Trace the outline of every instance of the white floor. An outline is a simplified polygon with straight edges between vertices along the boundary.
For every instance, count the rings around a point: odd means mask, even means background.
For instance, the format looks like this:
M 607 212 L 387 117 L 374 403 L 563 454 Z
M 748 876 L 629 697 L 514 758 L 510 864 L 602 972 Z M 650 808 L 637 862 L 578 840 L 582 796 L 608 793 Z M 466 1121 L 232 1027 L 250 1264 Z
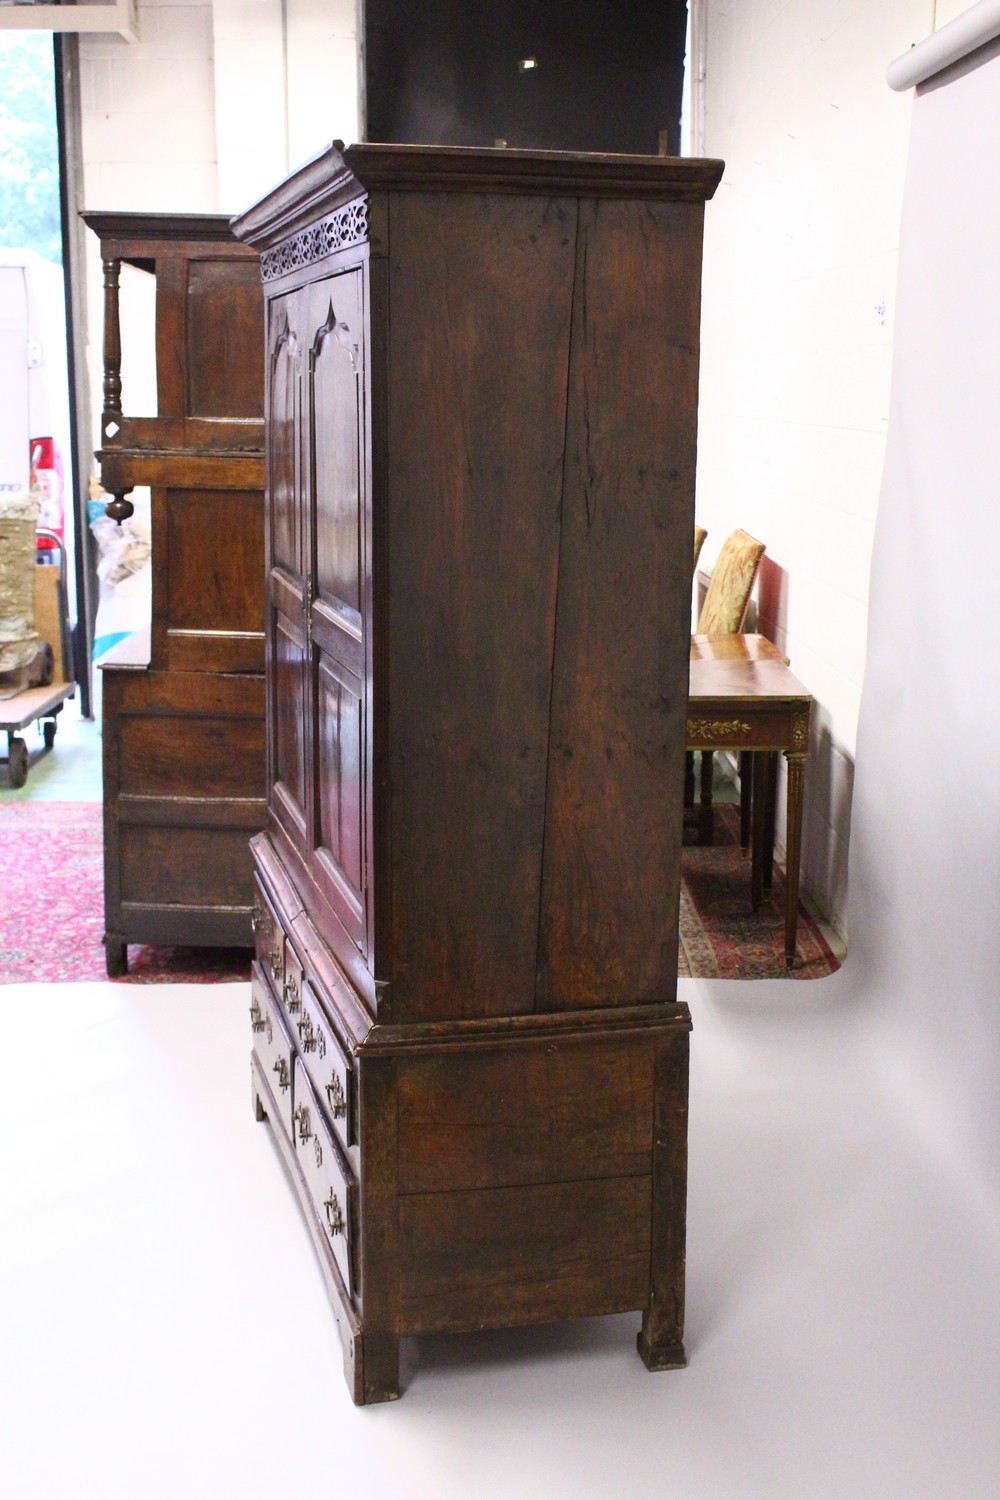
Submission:
M 51 750 L 45 748 L 40 720 L 19 731 L 27 746 L 29 755 L 28 777 L 23 787 L 16 789 L 12 787 L 6 762 L 8 748 L 6 732 L 0 736 L 0 804 L 15 801 L 100 801 L 102 796 L 102 750 L 99 701 L 94 706 L 95 717 L 88 720 L 81 717 L 79 691 L 75 697 L 66 701 L 56 719 L 56 736 Z
M 0 1026 L 6 1060 L 0 1135 L 0 1494 L 13 1500 L 190 1500 L 346 1493 L 372 1500 L 628 1496 L 683 1500 L 989 1500 L 1000 1494 L 1000 1235 L 997 1224 L 935 1161 L 857 1060 L 853 1019 L 826 980 L 807 986 L 681 982 L 695 1018 L 692 1091 L 687 1371 L 648 1375 L 633 1352 L 637 1316 L 505 1333 L 405 1342 L 405 1392 L 398 1404 L 357 1410 L 348 1399 L 337 1338 L 315 1259 L 266 1127 L 254 1123 L 249 1105 L 247 987 L 67 985 L 0 989 Z

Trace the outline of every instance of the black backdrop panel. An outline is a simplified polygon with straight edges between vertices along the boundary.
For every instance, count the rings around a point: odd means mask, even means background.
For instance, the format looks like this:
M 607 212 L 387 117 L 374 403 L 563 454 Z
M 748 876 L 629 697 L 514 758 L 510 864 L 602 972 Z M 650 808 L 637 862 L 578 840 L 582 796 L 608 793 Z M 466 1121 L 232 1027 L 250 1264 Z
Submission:
M 666 131 L 668 153 L 679 154 L 679 124 L 687 5 L 684 0 L 515 0 L 481 6 L 465 0 L 366 0 L 367 139 L 372 141 L 483 146 L 502 138 L 510 147 L 619 152 L 656 153 L 660 131 Z M 521 64 L 530 58 L 538 65 L 524 69 Z

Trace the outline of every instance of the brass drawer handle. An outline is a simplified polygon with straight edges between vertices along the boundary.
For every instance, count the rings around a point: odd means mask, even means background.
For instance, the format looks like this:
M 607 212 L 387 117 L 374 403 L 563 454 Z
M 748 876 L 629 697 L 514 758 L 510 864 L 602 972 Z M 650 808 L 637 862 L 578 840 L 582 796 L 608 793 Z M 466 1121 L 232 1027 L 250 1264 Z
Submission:
M 259 1002 L 254 995 L 249 1011 L 253 1033 L 257 1033 L 265 1029 L 265 1023 Z
M 293 1118 L 298 1125 L 299 1137 L 300 1141 L 304 1143 L 310 1139 L 313 1133 L 310 1128 L 309 1113 L 308 1108 L 304 1106 L 300 1106 L 294 1113 Z
M 278 1074 L 278 1083 L 282 1092 L 286 1092 L 290 1086 L 288 1066 L 287 1060 L 282 1057 L 277 1060 L 273 1066 L 273 1071 Z
M 325 1087 L 328 1100 L 333 1117 L 338 1118 L 346 1116 L 346 1096 L 339 1077 L 335 1073 Z
M 252 931 L 255 935 L 259 932 L 265 930 L 265 914 L 260 902 L 259 897 L 255 897 L 254 903 L 251 915 L 251 927 Z
M 303 1050 L 307 1052 L 315 1050 L 317 1044 L 314 1033 L 311 1018 L 305 1014 L 297 1023 L 297 1028 Z
M 344 1217 L 336 1193 L 331 1189 L 330 1197 L 323 1204 L 326 1214 L 327 1226 L 332 1238 L 344 1232 Z
M 283 986 L 283 996 L 286 1008 L 290 1014 L 298 1011 L 301 1007 L 297 980 L 292 976 L 285 979 Z
M 280 946 L 276 946 L 271 950 L 270 961 L 270 968 L 272 977 L 276 982 L 279 978 L 282 970 L 282 956 Z

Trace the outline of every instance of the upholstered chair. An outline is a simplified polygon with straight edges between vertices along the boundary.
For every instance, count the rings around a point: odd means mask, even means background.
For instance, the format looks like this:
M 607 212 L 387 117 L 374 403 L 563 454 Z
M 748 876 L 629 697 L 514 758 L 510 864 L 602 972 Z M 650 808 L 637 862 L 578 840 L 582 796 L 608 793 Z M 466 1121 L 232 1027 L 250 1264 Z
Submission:
M 746 617 L 751 594 L 765 546 L 741 529 L 737 529 L 725 541 L 713 570 L 697 625 L 698 634 L 728 634 L 741 632 Z

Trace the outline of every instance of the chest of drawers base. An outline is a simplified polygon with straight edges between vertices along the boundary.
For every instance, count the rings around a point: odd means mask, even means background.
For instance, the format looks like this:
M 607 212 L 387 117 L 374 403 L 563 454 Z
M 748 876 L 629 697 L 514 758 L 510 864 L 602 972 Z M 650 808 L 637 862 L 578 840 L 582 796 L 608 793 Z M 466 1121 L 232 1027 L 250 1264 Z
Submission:
M 365 1399 L 363 1351 L 360 1323 L 330 1247 L 327 1222 L 321 1221 L 291 1138 L 280 1122 L 280 1110 L 275 1098 L 276 1083 L 266 1072 L 256 1050 L 251 1059 L 252 1101 L 258 1121 L 268 1120 L 272 1124 L 274 1137 L 290 1180 L 298 1198 L 317 1254 L 339 1330 L 343 1348 L 345 1377 L 354 1401 L 360 1405 Z
M 689 1014 L 677 1003 L 603 1011 L 397 1026 L 373 1024 L 337 968 L 284 874 L 267 836 L 255 839 L 257 952 L 251 1001 L 253 1096 L 257 1117 L 270 1122 L 317 1249 L 341 1332 L 349 1389 L 359 1404 L 397 1397 L 399 1338 L 409 1335 L 509 1326 L 635 1310 L 643 1314 L 638 1350 L 650 1370 L 682 1366 Z

